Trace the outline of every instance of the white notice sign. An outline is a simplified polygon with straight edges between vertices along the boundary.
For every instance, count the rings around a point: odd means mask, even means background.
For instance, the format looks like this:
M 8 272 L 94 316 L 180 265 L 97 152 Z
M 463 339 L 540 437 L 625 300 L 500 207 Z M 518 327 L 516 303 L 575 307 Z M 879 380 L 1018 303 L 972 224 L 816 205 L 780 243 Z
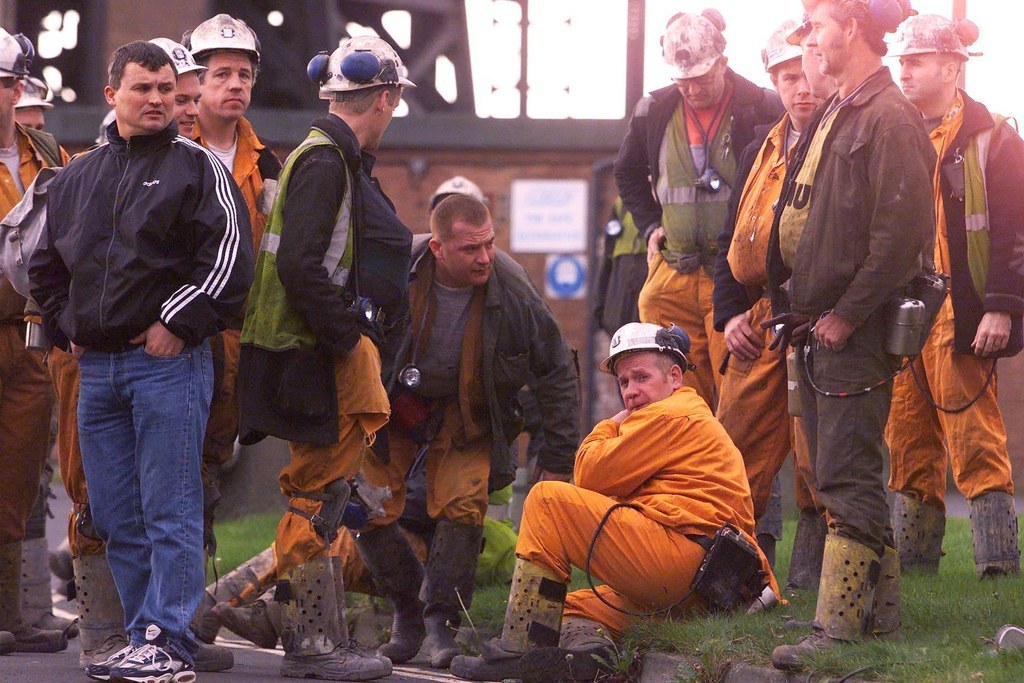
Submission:
M 510 243 L 511 251 L 523 253 L 577 253 L 586 251 L 586 231 L 588 188 L 586 180 L 515 180 L 511 186 L 511 230 Z

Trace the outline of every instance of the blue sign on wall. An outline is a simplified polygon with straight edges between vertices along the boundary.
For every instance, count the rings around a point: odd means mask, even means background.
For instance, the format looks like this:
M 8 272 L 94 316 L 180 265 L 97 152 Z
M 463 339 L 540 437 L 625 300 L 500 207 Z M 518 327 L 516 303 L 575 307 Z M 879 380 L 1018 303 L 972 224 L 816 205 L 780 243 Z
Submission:
M 546 259 L 545 280 L 545 293 L 549 298 L 566 299 L 579 299 L 585 297 L 586 287 L 586 263 L 584 255 L 568 254 L 550 255 Z

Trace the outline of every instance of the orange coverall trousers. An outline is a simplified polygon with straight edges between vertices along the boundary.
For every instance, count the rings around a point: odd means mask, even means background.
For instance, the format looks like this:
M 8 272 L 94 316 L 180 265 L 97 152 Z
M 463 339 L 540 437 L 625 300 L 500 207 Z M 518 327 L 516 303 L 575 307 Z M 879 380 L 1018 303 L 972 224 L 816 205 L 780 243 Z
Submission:
M 322 493 L 327 485 L 340 478 L 349 480 L 359 471 L 374 434 L 387 423 L 390 412 L 387 396 L 380 379 L 381 363 L 378 349 L 368 337 L 362 336 L 356 346 L 346 357 L 337 359 L 334 368 L 338 405 L 338 441 L 330 446 L 290 441 L 291 462 L 280 471 L 279 482 L 282 493 L 290 497 L 289 505 L 311 515 L 319 514 L 324 502 L 300 496 L 304 494 Z M 280 575 L 309 560 L 328 555 L 323 539 L 315 532 L 308 518 L 286 511 L 278 526 L 275 542 L 276 571 Z
M 896 377 L 893 398 L 886 430 L 886 438 L 891 454 L 890 489 L 910 495 L 945 512 L 947 453 L 957 487 L 968 500 L 988 491 L 1014 493 L 1014 488 L 1006 442 L 1006 431 L 998 403 L 995 375 L 972 408 L 955 414 L 938 411 L 916 385 L 908 369 Z M 954 409 L 966 403 L 982 390 L 993 363 L 991 359 L 953 352 L 954 326 L 951 299 L 947 298 L 936 320 L 921 356 L 915 360 L 915 370 L 936 404 Z
M 691 341 L 690 362 L 696 365 L 696 370 L 683 374 L 683 385 L 692 387 L 706 402 L 714 410 L 720 374 L 718 370 L 725 356 L 726 348 L 723 334 L 715 330 L 713 324 L 713 281 L 701 267 L 689 274 L 682 274 L 673 269 L 659 253 L 650 264 L 647 279 L 640 293 L 638 302 L 640 321 L 664 325 L 675 323 L 689 335 Z
M 461 443 L 462 422 L 458 402 L 452 402 L 446 409 L 437 434 L 429 444 L 425 459 L 427 482 L 427 514 L 434 519 L 443 518 L 466 525 L 482 526 L 487 512 L 491 441 L 490 435 L 466 444 Z M 367 458 L 363 468 L 364 475 L 375 485 L 391 487 L 393 498 L 384 504 L 385 516 L 371 521 L 367 529 L 379 527 L 398 520 L 405 508 L 406 490 L 406 478 L 420 447 L 412 440 L 391 430 L 389 437 L 390 463 L 385 465 L 375 455 Z
M 616 638 L 636 619 L 614 608 L 641 613 L 668 607 L 685 594 L 705 555 L 704 548 L 684 535 L 659 524 L 635 509 L 620 508 L 614 511 L 602 530 L 591 559 L 590 572 L 606 584 L 597 588 L 599 599 L 590 588 L 570 592 L 566 597 L 564 617 L 579 617 L 597 621 Z M 516 555 L 550 571 L 562 581 L 569 583 L 573 566 L 585 567 L 588 549 L 598 524 L 608 509 L 618 501 L 602 494 L 561 482 L 543 481 L 535 484 L 525 502 Z M 692 597 L 677 608 L 676 614 L 701 604 L 699 598 Z M 605 605 L 601 598 L 615 606 Z
M 821 506 L 807 484 L 804 474 L 811 467 L 805 440 L 798 422 L 788 414 L 787 372 L 785 355 L 777 350 L 770 351 L 766 348 L 774 333 L 767 329 L 763 336 L 761 355 L 755 360 L 747 362 L 732 355 L 721 383 L 717 417 L 742 455 L 752 495 L 755 520 L 761 520 L 769 501 L 773 481 L 790 451 L 794 452 L 796 464 L 795 488 L 797 505 L 802 510 L 822 510 Z M 770 299 L 760 298 L 750 310 L 750 327 L 759 331 L 761 322 L 772 316 Z
M 53 400 L 41 349 L 27 350 L 21 331 L 24 323 L 20 322 L 0 324 L 0 469 L 3 473 L 2 495 L 0 495 L 0 544 L 17 542 L 24 538 L 26 521 L 37 497 L 42 470 L 46 457 Z

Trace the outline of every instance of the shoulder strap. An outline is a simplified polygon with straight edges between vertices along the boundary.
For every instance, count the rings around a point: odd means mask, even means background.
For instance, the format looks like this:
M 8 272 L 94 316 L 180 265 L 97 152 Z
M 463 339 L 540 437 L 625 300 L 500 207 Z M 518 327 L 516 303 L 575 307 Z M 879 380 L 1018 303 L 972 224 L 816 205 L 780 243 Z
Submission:
M 60 152 L 60 148 L 54 136 L 46 132 L 27 127 L 21 128 L 29 138 L 34 147 L 42 158 L 46 166 L 53 167 L 62 166 L 62 160 Z

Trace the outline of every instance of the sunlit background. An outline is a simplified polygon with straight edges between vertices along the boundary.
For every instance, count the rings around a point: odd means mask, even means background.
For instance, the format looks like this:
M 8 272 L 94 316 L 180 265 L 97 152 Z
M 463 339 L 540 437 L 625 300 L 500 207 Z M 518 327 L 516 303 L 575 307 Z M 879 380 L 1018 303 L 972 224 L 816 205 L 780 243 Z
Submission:
M 521 99 L 522 5 L 511 0 L 465 0 L 473 76 L 472 83 L 476 115 L 486 118 L 515 118 L 522 114 L 535 119 L 618 119 L 625 116 L 626 42 L 627 0 L 556 0 L 529 2 L 528 15 L 525 106 Z M 759 52 L 773 29 L 786 18 L 799 18 L 803 12 L 799 0 L 721 0 L 717 2 L 694 2 L 690 0 L 646 0 L 644 91 L 668 84 L 668 71 L 662 60 L 658 40 L 668 18 L 677 11 L 696 11 L 715 5 L 726 18 L 727 55 L 735 71 L 768 87 Z M 1019 87 L 1020 29 L 1024 19 L 1024 4 L 994 0 L 967 0 L 967 15 L 981 27 L 981 37 L 975 48 L 985 55 L 970 61 L 966 73 L 968 92 L 997 112 L 1019 116 L 1024 115 L 1024 89 Z M 78 46 L 80 15 L 75 11 L 53 11 L 44 17 L 38 40 L 38 55 L 46 61 Z M 459 97 L 453 62 L 443 53 L 436 58 L 434 76 L 438 93 L 450 103 Z M 388 38 L 402 48 L 410 47 L 411 15 L 404 10 L 387 11 L 383 23 Z M 46 65 L 42 74 L 60 101 L 75 102 L 80 94 L 64 83 L 60 69 Z M 916 10 L 952 16 L 952 0 L 914 0 Z M 289 20 L 289 4 L 284 3 L 265 15 L 268 27 L 283 27 Z M 373 29 L 351 21 L 344 26 L 351 35 L 374 33 Z M 404 101 L 399 116 L 409 112 Z M 896 69 L 895 60 L 885 60 Z

